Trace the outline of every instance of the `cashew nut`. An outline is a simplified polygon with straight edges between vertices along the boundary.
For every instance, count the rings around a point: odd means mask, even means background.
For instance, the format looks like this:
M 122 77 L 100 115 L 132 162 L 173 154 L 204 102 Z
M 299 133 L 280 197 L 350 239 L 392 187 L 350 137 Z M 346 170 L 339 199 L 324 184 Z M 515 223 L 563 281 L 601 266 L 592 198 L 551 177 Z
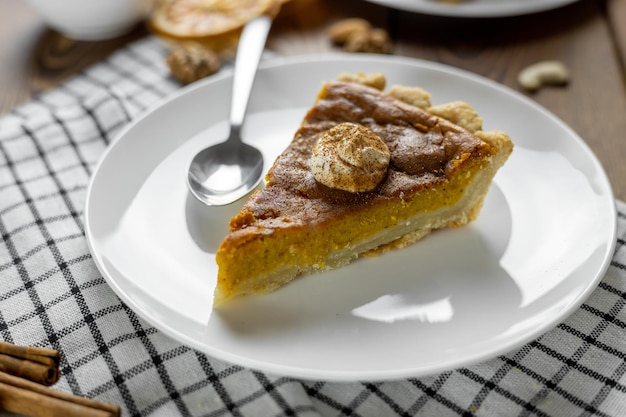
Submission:
M 531 65 L 522 70 L 518 76 L 518 83 L 524 88 L 530 91 L 535 91 L 544 85 L 561 86 L 566 85 L 569 81 L 569 72 L 565 65 L 559 61 L 542 61 Z

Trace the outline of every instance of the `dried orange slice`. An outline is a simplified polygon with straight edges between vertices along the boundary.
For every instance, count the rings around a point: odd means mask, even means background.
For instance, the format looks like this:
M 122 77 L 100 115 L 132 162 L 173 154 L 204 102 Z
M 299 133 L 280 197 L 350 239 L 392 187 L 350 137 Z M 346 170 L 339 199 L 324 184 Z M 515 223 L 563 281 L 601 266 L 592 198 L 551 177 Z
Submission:
M 244 25 L 249 21 L 262 14 L 271 14 L 275 16 L 284 0 L 163 0 L 158 3 L 149 20 L 148 24 L 150 29 L 157 34 L 176 41 L 195 41 L 220 49 L 236 41 Z

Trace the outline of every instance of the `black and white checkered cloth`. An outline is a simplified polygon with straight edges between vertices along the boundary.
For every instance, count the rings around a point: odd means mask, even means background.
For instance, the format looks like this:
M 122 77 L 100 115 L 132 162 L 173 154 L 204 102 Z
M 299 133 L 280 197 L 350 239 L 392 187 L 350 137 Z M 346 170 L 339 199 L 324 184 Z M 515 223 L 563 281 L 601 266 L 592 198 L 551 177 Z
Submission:
M 0 339 L 17 344 L 49 347 L 63 352 L 62 377 L 54 388 L 120 405 L 125 416 L 396 416 L 592 416 L 617 417 L 626 415 L 626 204 L 617 201 L 619 230 L 616 254 L 602 282 L 577 312 L 542 337 L 518 350 L 477 365 L 423 378 L 388 382 L 335 383 L 320 381 L 302 381 L 280 376 L 271 376 L 211 358 L 172 339 L 146 323 L 117 298 L 96 268 L 85 241 L 83 213 L 89 177 L 107 145 L 134 116 L 180 87 L 170 76 L 164 61 L 165 48 L 150 36 L 127 47 L 32 102 L 0 116 Z

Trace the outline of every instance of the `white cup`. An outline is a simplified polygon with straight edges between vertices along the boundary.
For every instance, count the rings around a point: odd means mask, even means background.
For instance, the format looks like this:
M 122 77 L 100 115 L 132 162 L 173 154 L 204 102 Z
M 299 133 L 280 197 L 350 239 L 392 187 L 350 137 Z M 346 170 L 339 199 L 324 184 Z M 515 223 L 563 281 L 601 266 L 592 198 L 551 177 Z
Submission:
M 73 39 L 91 41 L 110 39 L 120 36 L 128 32 L 147 16 L 153 4 L 153 0 L 29 0 L 30 4 L 46 22 L 49 26 Z

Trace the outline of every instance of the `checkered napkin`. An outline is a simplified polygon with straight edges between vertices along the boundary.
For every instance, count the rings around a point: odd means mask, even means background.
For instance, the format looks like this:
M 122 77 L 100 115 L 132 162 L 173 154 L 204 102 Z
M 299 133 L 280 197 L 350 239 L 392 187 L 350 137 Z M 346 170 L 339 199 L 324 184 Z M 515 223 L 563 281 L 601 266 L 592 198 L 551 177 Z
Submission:
M 149 37 L 132 44 L 32 102 L 0 117 L 0 339 L 17 344 L 49 347 L 63 352 L 62 377 L 54 388 L 120 405 L 125 416 L 348 416 L 603 416 L 618 417 L 626 414 L 626 204 L 617 201 L 619 233 L 616 253 L 602 282 L 578 311 L 545 335 L 518 350 L 480 364 L 424 378 L 385 382 L 334 383 L 321 381 L 301 381 L 281 376 L 272 376 L 214 359 L 175 341 L 145 322 L 116 297 L 96 268 L 85 243 L 83 212 L 89 178 L 108 143 L 133 117 L 180 87 L 170 76 L 164 62 L 165 49 L 156 39 Z

